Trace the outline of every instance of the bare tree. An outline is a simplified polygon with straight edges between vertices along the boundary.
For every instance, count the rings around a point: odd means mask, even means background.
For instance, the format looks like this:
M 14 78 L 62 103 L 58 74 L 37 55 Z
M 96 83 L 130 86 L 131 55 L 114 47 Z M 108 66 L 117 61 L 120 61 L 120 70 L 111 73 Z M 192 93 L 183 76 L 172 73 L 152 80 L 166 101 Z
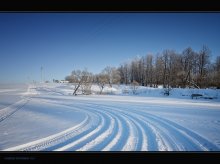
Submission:
M 163 87 L 165 88 L 169 88 L 170 84 L 170 66 L 169 68 L 170 64 L 170 51 L 168 50 L 164 50 L 163 53 L 162 57 L 163 65 Z
M 173 87 L 178 87 L 177 73 L 180 71 L 179 60 L 179 55 L 174 51 L 170 51 L 170 55 L 169 64 L 170 73 L 169 78 L 170 78 L 169 82 L 170 80 L 170 85 L 173 89 Z
M 197 56 L 196 52 L 193 51 L 191 47 L 189 47 L 184 50 L 179 58 L 178 66 L 179 64 L 179 66 L 177 74 L 178 81 L 180 86 L 182 87 L 191 86 L 194 80 L 194 79 L 196 72 L 196 64 Z
M 125 69 L 125 67 L 122 63 L 118 68 L 118 69 L 120 76 L 120 84 L 128 84 L 126 83 L 127 81 Z
M 106 67 L 100 74 L 95 77 L 95 82 L 99 85 L 101 94 L 103 89 L 107 83 L 111 88 L 113 84 L 121 83 L 122 84 L 133 84 L 136 80 L 136 84 L 144 86 L 151 86 L 157 87 L 158 85 L 162 85 L 166 88 L 180 87 L 184 88 L 187 87 L 191 87 L 202 88 L 210 86 L 215 86 L 220 87 L 220 57 L 217 58 L 215 63 L 210 63 L 210 56 L 211 52 L 207 46 L 203 46 L 200 52 L 196 52 L 190 47 L 184 49 L 182 53 L 178 54 L 172 50 L 165 50 L 160 54 L 156 56 L 149 54 L 143 57 L 136 57 L 132 60 L 121 65 L 117 68 L 109 66 Z M 80 70 L 74 70 L 71 75 L 66 77 L 69 82 L 74 85 L 74 96 L 78 91 L 80 87 L 83 94 L 89 94 L 91 91 L 92 76 L 87 70 L 82 71 Z
M 155 64 L 154 81 L 155 87 L 158 87 L 158 85 L 163 83 L 163 61 L 161 56 L 157 55 Z
M 165 50 L 162 55 L 163 71 L 163 87 L 165 88 L 164 90 L 164 94 L 169 96 L 170 94 L 172 84 L 173 86 L 175 82 L 174 80 L 175 78 L 175 73 L 176 73 L 175 69 L 176 55 L 174 51 L 172 50 Z
M 126 85 L 131 83 L 132 76 L 131 73 L 131 63 L 126 63 L 125 66 L 126 80 Z
M 213 63 L 211 69 L 209 69 L 209 76 L 208 78 L 210 83 L 211 80 L 211 86 L 216 86 L 219 90 L 220 88 L 220 56 L 217 56 L 216 59 L 215 63 Z
M 139 83 L 138 82 L 134 80 L 131 84 L 132 93 L 135 94 L 137 94 L 137 90 L 139 86 Z
M 135 81 L 139 81 L 140 82 L 139 78 L 138 77 L 138 60 L 139 60 L 136 56 L 136 58 L 132 60 L 130 65 L 131 69 L 130 67 L 131 74 L 131 78 L 130 80 L 132 83 L 135 79 Z
M 72 71 L 71 75 L 66 77 L 66 81 L 67 80 L 74 85 L 74 88 L 73 95 L 77 95 L 77 93 L 78 89 L 82 86 L 80 85 L 83 85 L 87 83 L 87 86 L 89 82 L 91 78 L 90 78 L 92 74 L 87 71 L 85 68 L 83 71 L 79 70 L 76 70 Z
M 138 79 L 140 83 L 140 85 L 144 86 L 144 82 L 145 70 L 145 66 L 144 57 L 140 57 L 142 58 L 139 58 L 138 63 L 138 68 L 137 66 L 138 72 L 138 78 L 140 79 Z
M 104 87 L 109 81 L 107 74 L 102 73 L 98 75 L 96 75 L 96 82 L 100 89 L 100 94 L 102 94 L 102 90 L 103 92 Z
M 83 82 L 81 86 L 82 92 L 82 94 L 87 94 L 85 95 L 91 94 L 91 89 L 93 80 L 93 76 L 91 72 L 90 74 L 88 71 L 87 75 L 87 79 Z
M 216 78 L 215 83 L 215 84 L 220 90 L 220 57 L 219 55 L 216 59 L 215 68 L 215 73 L 216 71 L 215 76 L 215 80 Z
M 204 87 L 207 85 L 204 83 L 206 76 L 207 78 L 207 68 L 209 63 L 210 63 L 209 59 L 211 52 L 208 47 L 204 45 L 202 48 L 203 49 L 199 52 L 198 61 L 198 67 L 199 73 L 197 79 L 198 83 L 200 87 Z
M 120 83 L 122 84 L 126 84 L 126 85 L 130 83 L 130 74 L 131 76 L 130 72 L 130 68 L 129 63 L 123 63 L 125 64 L 121 64 L 121 65 L 118 69 L 118 70 L 120 77 Z
M 109 86 L 112 87 L 112 84 L 116 84 L 120 82 L 120 72 L 114 67 L 107 66 L 102 72 L 102 74 L 105 74 L 107 78 Z
M 149 54 L 146 56 L 145 63 L 145 83 L 146 87 L 148 84 L 151 88 L 153 84 L 153 55 Z

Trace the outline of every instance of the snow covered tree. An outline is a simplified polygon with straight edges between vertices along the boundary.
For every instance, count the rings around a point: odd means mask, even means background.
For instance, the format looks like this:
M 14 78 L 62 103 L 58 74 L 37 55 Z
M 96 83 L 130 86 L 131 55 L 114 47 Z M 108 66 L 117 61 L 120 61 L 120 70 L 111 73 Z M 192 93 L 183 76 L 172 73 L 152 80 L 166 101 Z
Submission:
M 77 92 L 79 88 L 83 85 L 87 85 L 88 86 L 91 81 L 92 73 L 88 72 L 85 68 L 83 71 L 79 70 L 76 70 L 72 71 L 71 75 L 66 77 L 65 79 L 69 81 L 70 83 L 74 85 L 74 88 L 73 95 L 77 95 Z
M 92 93 L 91 90 L 93 79 L 94 78 L 91 72 L 90 74 L 88 71 L 87 75 L 87 79 L 83 82 L 81 86 L 82 92 L 82 94 L 84 94 L 88 95 Z
M 216 63 L 210 63 L 209 59 L 211 52 L 207 46 L 203 46 L 200 52 L 196 52 L 190 47 L 184 49 L 182 53 L 178 54 L 173 50 L 164 50 L 162 53 L 155 56 L 151 54 L 142 57 L 138 56 L 128 62 L 121 64 L 118 68 L 109 66 L 105 67 L 100 74 L 95 77 L 96 82 L 101 89 L 101 94 L 105 84 L 108 84 L 111 88 L 113 84 L 121 83 L 122 84 L 130 84 L 136 81 L 140 85 L 144 86 L 157 87 L 158 85 L 162 85 L 166 88 L 175 87 L 191 87 L 202 88 L 212 86 L 216 86 L 220 87 L 219 71 L 220 63 L 219 58 L 216 59 Z M 88 94 L 91 89 L 91 83 L 94 79 L 90 78 L 93 75 L 89 75 L 88 71 L 74 70 L 71 75 L 66 77 L 66 80 L 70 81 L 70 83 L 74 84 L 74 95 L 81 87 L 83 93 Z
M 132 93 L 135 94 L 137 94 L 137 90 L 139 86 L 139 83 L 138 82 L 134 80 L 131 84 Z
M 112 84 L 116 84 L 120 82 L 120 72 L 114 67 L 107 66 L 102 72 L 102 74 L 105 74 L 107 78 L 109 86 L 112 87 Z
M 104 88 L 105 85 L 109 82 L 109 78 L 107 74 L 102 73 L 97 75 L 96 76 L 96 82 L 100 89 L 100 93 L 101 95 Z

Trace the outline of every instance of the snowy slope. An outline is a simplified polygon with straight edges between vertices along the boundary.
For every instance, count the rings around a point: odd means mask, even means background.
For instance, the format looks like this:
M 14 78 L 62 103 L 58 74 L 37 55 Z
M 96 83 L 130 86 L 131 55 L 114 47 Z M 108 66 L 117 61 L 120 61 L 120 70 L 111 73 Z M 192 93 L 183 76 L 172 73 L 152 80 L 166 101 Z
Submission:
M 219 98 L 215 99 L 191 99 L 190 96 L 183 96 L 192 91 L 179 89 L 171 91 L 171 95 L 168 97 L 161 94 L 162 89 L 155 89 L 140 87 L 136 95 L 131 95 L 129 88 L 129 93 L 123 95 L 123 90 L 125 86 L 115 86 L 113 88 L 105 88 L 105 92 L 112 95 L 82 95 L 74 96 L 70 95 L 72 92 L 71 86 L 67 84 L 38 84 L 29 86 L 26 93 L 21 92 L 22 98 L 9 105 L 2 105 L 0 109 L 0 118 L 4 118 L 0 120 L 0 149 L 3 151 L 46 151 L 129 151 L 220 151 L 220 105 Z M 209 95 L 217 94 L 219 90 L 200 90 Z M 97 86 L 92 86 L 94 91 L 98 90 Z M 8 96 L 4 96 L 6 100 Z
M 173 88 L 170 92 L 169 98 L 187 99 L 191 99 L 191 95 L 194 94 L 202 94 L 204 98 L 199 98 L 201 99 L 199 100 L 212 98 L 212 101 L 220 101 L 220 89 L 198 89 L 194 88 L 194 89 Z M 41 92 L 46 90 L 47 94 L 56 95 L 72 95 L 74 86 L 70 84 L 69 84 L 50 83 L 52 84 L 37 84 L 35 85 L 39 85 L 36 90 Z M 102 93 L 105 95 L 111 95 L 134 96 L 134 95 L 132 91 L 132 87 L 128 85 L 113 85 L 113 87 L 109 87 L 107 84 L 104 88 Z M 164 90 L 161 85 L 159 88 L 155 88 L 149 87 L 139 86 L 136 91 L 136 92 L 135 96 L 144 97 L 162 97 L 160 98 L 168 97 L 164 94 Z M 100 93 L 100 89 L 96 84 L 92 85 L 91 90 L 92 94 L 98 94 Z M 79 88 L 78 93 L 79 96 L 81 93 L 81 88 Z

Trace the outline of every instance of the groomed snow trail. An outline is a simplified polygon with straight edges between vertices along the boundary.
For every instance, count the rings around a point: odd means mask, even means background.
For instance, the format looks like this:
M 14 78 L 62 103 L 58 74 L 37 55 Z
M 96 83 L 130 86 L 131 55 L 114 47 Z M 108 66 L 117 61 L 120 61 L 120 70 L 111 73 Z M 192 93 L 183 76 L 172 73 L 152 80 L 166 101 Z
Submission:
M 187 101 L 180 104 L 168 99 L 165 101 L 152 101 L 147 99 L 140 102 L 138 98 L 122 96 L 66 96 L 57 89 L 49 88 L 45 87 L 37 87 L 29 93 L 38 91 L 37 95 L 30 98 L 26 98 L 2 110 L 5 114 L 0 116 L 0 123 L 17 110 L 25 106 L 28 100 L 30 105 L 32 101 L 41 103 L 42 102 L 52 105 L 57 105 L 62 106 L 64 110 L 77 111 L 82 113 L 86 116 L 80 123 L 58 133 L 23 144 L 3 149 L 3 151 L 220 151 L 220 145 L 219 140 L 213 141 L 208 134 L 211 131 L 216 138 L 220 138 L 220 103 L 215 103 L 213 106 L 205 102 L 200 106 L 197 102 L 194 106 L 192 101 Z M 205 134 L 201 127 L 206 125 L 214 127 L 211 130 Z M 197 124 L 190 126 L 190 123 L 198 119 Z
M 23 93 L 25 94 L 25 96 L 21 96 L 20 100 L 2 109 L 0 109 L 0 122 L 4 120 L 16 112 L 23 107 L 30 101 L 31 97 L 31 95 L 32 91 L 31 91 L 33 86 L 31 85 L 29 85 L 27 89 L 27 92 Z M 9 92 L 10 94 L 10 89 Z M 12 91 L 14 91 L 13 89 Z

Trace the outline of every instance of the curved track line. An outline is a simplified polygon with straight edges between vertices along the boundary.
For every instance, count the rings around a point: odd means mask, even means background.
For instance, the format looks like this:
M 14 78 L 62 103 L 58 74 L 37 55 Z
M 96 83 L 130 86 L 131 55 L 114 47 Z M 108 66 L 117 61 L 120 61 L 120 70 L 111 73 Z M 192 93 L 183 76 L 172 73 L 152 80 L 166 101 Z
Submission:
M 30 101 L 30 98 L 25 98 L 27 99 L 23 99 L 11 105 L 0 110 L 0 122 L 1 122 L 9 117 L 22 108 Z
M 122 124 L 121 118 L 120 118 L 116 115 L 112 114 L 110 111 L 106 112 L 105 113 L 103 109 L 98 109 L 97 110 L 98 106 L 91 106 L 84 104 L 83 103 L 84 107 L 83 110 L 93 111 L 93 113 L 101 113 L 105 118 L 107 117 L 111 117 L 118 121 L 120 129 L 117 129 L 116 122 L 115 120 L 115 125 L 112 125 L 112 123 L 110 123 L 111 128 L 115 129 L 113 130 L 115 131 L 111 134 L 109 135 L 105 135 L 110 133 L 108 133 L 104 134 L 99 132 L 100 134 L 98 135 L 102 135 L 103 138 L 102 139 L 105 138 L 105 140 L 100 141 L 96 138 L 93 139 L 99 143 L 96 144 L 91 144 L 91 146 L 89 150 L 101 150 L 106 147 L 104 146 L 110 145 L 108 146 L 109 148 L 116 147 L 118 148 L 116 150 L 122 150 L 118 147 L 122 147 L 126 144 L 122 145 L 121 144 L 126 141 L 126 136 L 122 136 L 122 133 L 123 129 L 121 129 L 121 122 Z M 76 149 L 77 151 L 76 147 L 71 147 L 76 144 L 72 143 L 74 144 L 72 146 L 68 144 L 68 146 L 66 144 L 64 145 L 68 147 L 68 149 L 65 149 L 66 150 L 72 150 Z M 83 139 L 87 140 L 87 145 L 90 140 L 86 137 Z M 112 142 L 117 143 L 119 143 L 119 145 L 112 145 Z M 80 148 L 80 146 L 77 147 L 79 147 L 78 149 L 82 148 L 83 144 L 82 143 Z M 74 104 L 74 107 L 77 107 L 77 104 Z M 78 140 L 74 140 L 74 142 L 79 142 Z M 125 130 L 123 134 L 127 134 Z M 84 140 L 84 147 L 86 143 Z M 64 149 L 56 149 L 59 150 L 64 150 Z M 128 125 L 124 125 L 125 128 Z M 127 119 L 124 119 L 124 123 L 126 120 Z M 115 139 L 114 136 L 117 136 Z M 119 131 L 119 133 L 116 132 Z M 110 126 L 108 129 L 109 130 Z M 97 135 L 95 136 L 97 137 Z M 98 138 L 100 139 L 102 138 Z M 116 149 L 112 149 L 114 150 Z
M 47 145 L 51 143 L 52 142 L 57 142 L 57 140 L 61 139 L 68 135 L 69 134 L 74 132 L 78 129 L 84 126 L 88 123 L 89 119 L 89 116 L 85 116 L 87 117 L 79 124 L 66 130 L 56 134 L 49 136 L 45 138 L 41 139 L 31 142 L 17 146 L 3 150 L 6 151 L 27 151 L 39 148 L 40 147 L 42 147 L 42 145 Z
M 136 144 L 137 144 L 136 149 L 132 149 L 135 150 L 140 150 L 144 151 L 148 150 L 148 146 L 151 145 L 155 145 L 152 147 L 149 148 L 151 149 L 157 150 L 155 147 L 156 144 L 157 145 L 156 141 L 152 140 L 152 138 L 157 138 L 159 137 L 152 134 L 151 134 L 153 130 L 149 128 L 148 128 L 146 132 L 146 128 L 147 128 L 146 124 L 143 124 L 142 120 L 139 120 L 131 115 L 126 114 L 128 113 L 122 112 L 124 110 L 119 110 L 111 108 L 108 109 L 112 111 L 119 115 L 123 115 L 125 116 L 125 120 L 130 120 L 134 123 L 139 134 L 135 137 L 137 139 Z M 150 136 L 149 138 L 147 137 Z M 106 110 L 106 107 L 105 108 Z
M 91 150 L 89 151 L 93 150 L 92 148 L 96 145 L 97 145 L 105 141 L 106 138 L 110 136 L 114 129 L 115 123 L 115 118 L 114 120 L 111 116 L 111 120 L 109 128 L 106 130 L 101 134 L 93 140 L 88 143 L 76 151 L 87 151 Z
M 61 147 L 57 149 L 54 150 L 57 151 L 64 151 L 69 150 L 67 151 L 74 149 L 72 150 L 76 149 L 76 148 L 79 144 L 83 144 L 90 138 L 91 138 L 98 133 L 104 128 L 105 124 L 106 121 L 102 115 L 100 115 L 101 119 L 101 121 L 100 125 L 97 126 L 99 127 L 97 127 L 92 131 L 86 134 L 79 139 L 72 142 Z
M 162 130 L 167 137 L 168 135 L 168 139 L 174 143 L 173 145 L 174 149 L 176 146 L 177 150 L 201 150 L 210 150 L 210 149 L 202 145 L 203 142 L 211 144 L 214 149 L 218 150 L 218 148 L 214 145 L 209 142 L 200 136 L 185 128 L 184 128 L 177 124 L 168 120 L 162 118 L 148 113 L 135 110 L 135 111 L 131 112 L 134 114 L 137 114 L 144 119 L 150 119 L 150 121 L 155 123 L 156 125 L 157 123 L 161 132 Z
M 122 109 L 120 111 L 118 107 L 116 107 L 111 106 L 112 111 L 115 111 L 114 110 L 118 112 L 124 111 L 134 118 L 136 118 L 132 116 L 136 116 L 139 120 L 140 118 L 143 120 L 148 123 L 148 125 L 153 131 L 156 135 L 159 150 L 210 150 L 216 150 L 220 149 L 218 147 L 208 142 L 208 141 L 192 132 L 187 129 L 185 129 L 177 124 L 174 123 L 168 120 L 165 120 L 159 117 L 159 118 L 155 120 L 155 118 L 150 117 L 149 114 L 140 113 L 140 111 L 136 110 L 120 108 Z M 211 144 L 211 148 L 207 148 L 207 144 L 205 147 L 204 142 L 207 143 L 207 141 L 209 146 Z

